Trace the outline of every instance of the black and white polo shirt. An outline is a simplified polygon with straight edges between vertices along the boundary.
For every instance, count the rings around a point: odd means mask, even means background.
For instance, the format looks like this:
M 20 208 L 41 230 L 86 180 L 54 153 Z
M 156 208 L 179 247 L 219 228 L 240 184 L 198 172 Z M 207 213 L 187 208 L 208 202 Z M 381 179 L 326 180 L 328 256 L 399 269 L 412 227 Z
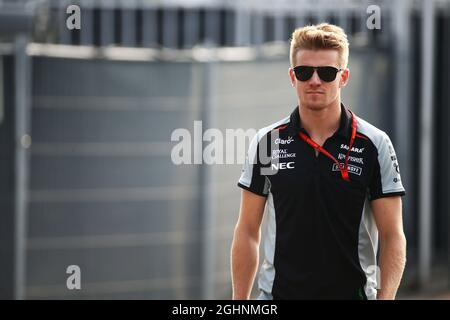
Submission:
M 266 197 L 267 226 L 263 241 L 265 258 L 260 270 L 258 285 L 264 294 L 275 299 L 376 299 L 377 277 L 377 263 L 376 259 L 378 232 L 367 202 L 378 198 L 406 194 L 401 181 L 397 158 L 390 139 L 387 134 L 357 116 L 357 133 L 348 158 L 349 182 L 343 179 L 337 163 L 320 152 L 317 157 L 314 149 L 299 136 L 299 132 L 307 133 L 302 127 L 297 106 L 290 116 L 260 130 L 252 140 L 238 185 L 256 194 Z M 322 145 L 337 161 L 344 163 L 351 135 L 352 115 L 345 106 L 341 105 L 341 120 L 339 129 Z

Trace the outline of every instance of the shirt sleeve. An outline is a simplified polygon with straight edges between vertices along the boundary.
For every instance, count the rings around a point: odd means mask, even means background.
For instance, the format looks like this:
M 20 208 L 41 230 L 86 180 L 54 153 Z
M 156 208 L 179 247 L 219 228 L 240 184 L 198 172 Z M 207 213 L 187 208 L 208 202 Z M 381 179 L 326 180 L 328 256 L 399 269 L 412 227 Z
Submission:
M 371 180 L 369 186 L 369 199 L 374 200 L 379 198 L 398 195 L 402 196 L 405 195 L 405 190 L 402 183 L 398 160 L 392 143 L 388 135 L 383 132 L 383 138 L 379 146 L 377 146 L 378 154 L 374 167 Z
M 261 164 L 258 157 L 259 151 L 259 139 L 257 133 L 252 140 L 248 151 L 245 160 L 240 178 L 238 182 L 238 186 L 254 193 L 261 196 L 267 197 L 269 192 L 269 183 L 268 179 L 265 175 L 261 174 Z

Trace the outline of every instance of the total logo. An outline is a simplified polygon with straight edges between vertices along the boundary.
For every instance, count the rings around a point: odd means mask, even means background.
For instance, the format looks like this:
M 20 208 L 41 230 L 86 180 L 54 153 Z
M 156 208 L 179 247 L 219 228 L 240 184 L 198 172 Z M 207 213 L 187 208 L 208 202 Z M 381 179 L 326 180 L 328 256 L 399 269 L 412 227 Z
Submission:
M 290 136 L 289 136 L 287 140 L 278 138 L 276 139 L 275 140 L 275 144 L 289 144 L 295 140 Z

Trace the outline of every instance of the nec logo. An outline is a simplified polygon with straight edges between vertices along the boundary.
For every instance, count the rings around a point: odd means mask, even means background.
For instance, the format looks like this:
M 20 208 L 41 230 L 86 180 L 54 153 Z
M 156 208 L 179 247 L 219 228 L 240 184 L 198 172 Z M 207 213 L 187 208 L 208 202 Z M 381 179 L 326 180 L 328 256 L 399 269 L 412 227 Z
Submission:
M 279 138 L 275 139 L 275 144 L 289 144 L 293 141 L 295 140 L 290 136 L 289 136 L 287 140 L 284 140 Z
M 274 170 L 295 169 L 294 168 L 294 162 L 290 162 L 286 163 L 276 163 L 271 165 L 271 169 Z

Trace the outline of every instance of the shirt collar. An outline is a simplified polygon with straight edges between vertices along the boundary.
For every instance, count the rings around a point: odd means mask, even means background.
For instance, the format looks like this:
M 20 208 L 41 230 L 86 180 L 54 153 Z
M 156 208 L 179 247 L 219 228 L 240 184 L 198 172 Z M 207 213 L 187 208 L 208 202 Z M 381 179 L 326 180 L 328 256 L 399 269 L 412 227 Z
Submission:
M 340 124 L 338 129 L 335 134 L 337 134 L 345 138 L 350 138 L 351 134 L 351 115 L 348 109 L 341 103 L 341 115 Z M 301 130 L 306 133 L 305 129 L 302 127 L 298 107 L 297 105 L 290 115 L 290 128 L 293 134 L 297 134 Z

